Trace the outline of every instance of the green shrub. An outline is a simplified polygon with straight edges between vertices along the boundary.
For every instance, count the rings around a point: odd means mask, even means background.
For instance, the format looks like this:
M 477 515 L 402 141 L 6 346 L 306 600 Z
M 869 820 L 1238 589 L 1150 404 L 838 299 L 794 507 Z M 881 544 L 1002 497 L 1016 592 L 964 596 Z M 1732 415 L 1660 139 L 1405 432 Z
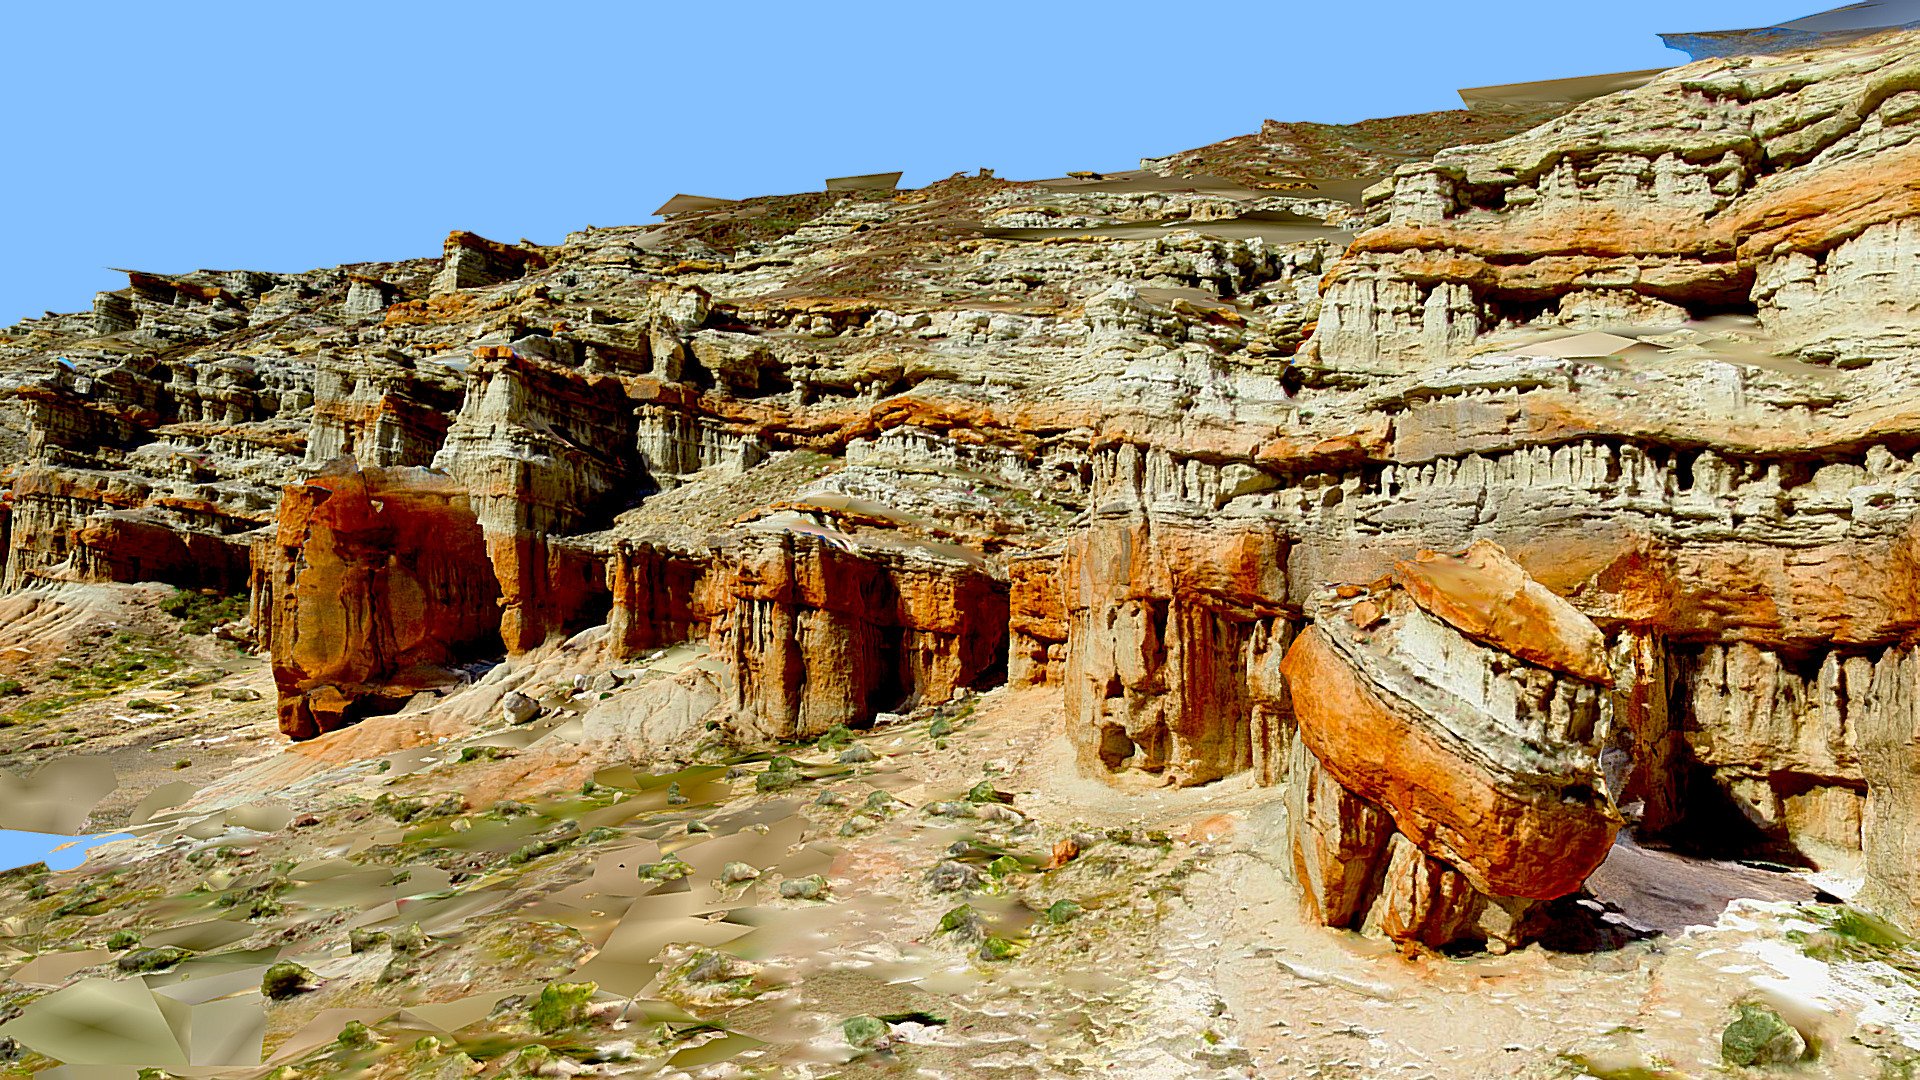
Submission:
M 315 976 L 310 970 L 299 964 L 289 961 L 282 961 L 269 967 L 262 977 L 261 993 L 270 1000 L 282 1000 L 311 989 Z
M 142 949 L 122 955 L 116 962 L 117 969 L 124 973 L 135 974 L 155 972 L 175 966 L 193 955 L 189 950 L 173 946 L 164 946 L 156 948 Z
M 242 596 L 224 596 L 209 592 L 205 593 L 184 589 L 176 589 L 173 593 L 160 601 L 159 606 L 162 612 L 182 622 L 182 628 L 185 632 L 196 635 L 209 633 L 216 626 L 237 620 L 246 614 L 247 598 Z
M 587 1006 L 599 988 L 592 982 L 577 983 L 553 983 L 545 986 L 530 1010 L 529 1017 L 534 1027 L 543 1034 L 553 1034 L 577 1027 L 584 1022 Z
M 858 1049 L 868 1048 L 880 1043 L 887 1037 L 890 1029 L 885 1022 L 874 1016 L 862 1015 L 849 1018 L 843 1024 L 843 1035 L 849 1046 Z

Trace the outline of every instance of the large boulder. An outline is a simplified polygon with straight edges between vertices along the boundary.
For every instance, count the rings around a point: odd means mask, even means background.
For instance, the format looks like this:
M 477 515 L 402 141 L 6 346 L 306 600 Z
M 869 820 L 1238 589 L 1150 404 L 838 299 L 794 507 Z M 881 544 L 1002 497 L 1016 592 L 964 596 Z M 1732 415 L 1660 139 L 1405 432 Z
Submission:
M 1392 937 L 1441 944 L 1469 933 L 1490 905 L 1511 917 L 1523 901 L 1550 900 L 1574 892 L 1605 858 L 1621 820 L 1599 774 L 1599 751 L 1610 720 L 1607 656 L 1600 631 L 1571 605 L 1540 588 L 1494 544 L 1479 544 L 1458 558 L 1426 553 L 1370 588 L 1343 587 L 1327 595 L 1283 662 L 1300 734 L 1292 771 L 1294 858 L 1314 913 L 1335 926 L 1362 918 Z M 1533 660 L 1488 644 L 1507 643 Z

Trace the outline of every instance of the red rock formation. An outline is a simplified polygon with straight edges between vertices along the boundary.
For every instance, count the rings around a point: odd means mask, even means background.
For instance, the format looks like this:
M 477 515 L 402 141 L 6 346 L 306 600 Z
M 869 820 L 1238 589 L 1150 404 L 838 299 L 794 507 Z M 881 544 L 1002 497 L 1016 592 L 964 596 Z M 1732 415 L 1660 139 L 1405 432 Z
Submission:
M 763 737 L 783 741 L 812 737 L 837 724 L 862 725 L 876 713 L 947 699 L 958 689 L 989 684 L 1003 675 L 1007 606 L 1005 586 L 980 567 L 921 548 L 902 545 L 844 547 L 823 536 L 781 531 L 742 531 L 726 542 L 703 589 L 702 606 L 713 612 L 713 649 L 730 666 L 735 712 L 745 727 Z
M 1059 578 L 1060 556 L 1054 552 L 1009 558 L 1009 632 L 1008 683 L 1018 686 L 1057 683 L 1064 681 L 1069 632 Z
M 1287 542 L 1267 523 L 1205 525 L 1174 520 L 1138 517 L 1099 522 L 1071 540 L 1060 563 L 1059 580 L 1068 622 L 1064 691 L 1069 727 L 1084 765 L 1098 771 L 1140 770 L 1180 784 L 1199 784 L 1252 767 L 1272 777 L 1271 754 L 1284 751 L 1291 720 L 1284 687 L 1273 671 L 1290 638 L 1292 625 L 1285 599 Z
M 155 498 L 149 486 L 132 477 L 88 471 L 28 467 L 16 478 L 12 493 L 13 517 L 7 563 L 7 588 L 21 588 L 35 581 L 160 581 L 184 587 L 237 592 L 247 582 L 247 542 L 231 536 L 255 524 L 211 503 Z M 180 527 L 182 519 L 203 524 L 201 529 Z
M 630 657 L 703 636 L 712 613 L 695 607 L 706 563 L 652 544 L 624 541 L 617 544 L 607 567 L 607 587 L 611 594 L 610 643 L 615 656 Z
M 1440 945 L 1465 933 L 1491 898 L 1550 900 L 1574 891 L 1607 855 L 1619 818 L 1601 787 L 1597 754 L 1607 670 L 1598 630 L 1565 601 L 1543 592 L 1494 544 L 1478 544 L 1459 559 L 1427 553 L 1399 571 L 1419 589 L 1383 582 L 1371 590 L 1344 588 L 1323 606 L 1315 626 L 1301 634 L 1284 660 L 1302 743 L 1296 751 L 1294 855 L 1313 910 L 1338 926 L 1357 914 L 1353 883 L 1370 877 L 1383 855 L 1389 857 L 1372 921 L 1394 938 Z M 1554 666 L 1536 666 L 1478 642 L 1486 637 L 1515 643 Z M 1411 850 L 1386 852 L 1374 809 L 1383 810 Z M 1511 915 L 1520 905 L 1502 902 L 1494 907 Z
M 483 528 L 502 603 L 501 633 L 509 651 L 517 653 L 538 647 L 554 635 L 579 628 L 581 613 L 607 608 L 603 557 L 578 546 L 556 544 L 552 536 L 601 526 L 632 492 L 641 473 L 634 445 L 633 408 L 618 378 L 591 375 L 510 355 L 474 360 L 469 369 L 465 404 L 436 460 L 466 489 Z
M 295 739 L 310 738 L 369 714 L 393 710 L 416 690 L 448 681 L 447 665 L 497 640 L 497 589 L 488 567 L 482 533 L 463 490 L 446 478 L 421 469 L 353 469 L 290 487 L 283 499 L 274 553 L 270 635 L 282 730 Z

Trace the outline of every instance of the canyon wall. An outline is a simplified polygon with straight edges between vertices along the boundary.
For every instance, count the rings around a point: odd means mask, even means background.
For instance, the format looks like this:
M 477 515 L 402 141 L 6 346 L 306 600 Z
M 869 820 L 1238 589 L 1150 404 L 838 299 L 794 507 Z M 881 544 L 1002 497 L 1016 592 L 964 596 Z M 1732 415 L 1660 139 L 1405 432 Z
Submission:
M 400 703 L 466 663 L 517 659 L 603 622 L 615 659 L 693 642 L 718 664 L 733 736 L 755 742 L 801 739 L 1002 682 L 1057 690 L 1080 768 L 1130 785 L 1251 778 L 1293 806 L 1289 855 L 1320 918 L 1412 942 L 1520 941 L 1536 906 L 1577 888 L 1620 827 L 1721 853 L 1795 860 L 1865 877 L 1863 903 L 1920 924 L 1920 884 L 1907 856 L 1920 833 L 1917 536 L 1920 500 L 1920 37 L 1909 32 L 1774 58 L 1705 60 L 1519 130 L 1416 157 L 1364 141 L 1304 164 L 1282 125 L 1126 176 L 1019 182 L 959 175 L 917 191 L 745 200 L 644 227 L 587 228 L 552 246 L 451 235 L 437 258 L 292 274 L 136 274 L 84 313 L 27 321 L 0 334 L 0 446 L 8 453 L 5 590 L 123 580 L 252 594 L 253 632 L 274 659 L 286 732 L 302 739 Z M 1364 751 L 1413 733 L 1389 764 Z

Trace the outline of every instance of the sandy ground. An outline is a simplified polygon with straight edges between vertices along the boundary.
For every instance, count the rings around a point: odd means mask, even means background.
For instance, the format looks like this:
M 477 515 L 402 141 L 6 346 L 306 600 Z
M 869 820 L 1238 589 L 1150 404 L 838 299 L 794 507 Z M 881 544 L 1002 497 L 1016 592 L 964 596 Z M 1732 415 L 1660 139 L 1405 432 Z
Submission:
M 1718 1042 L 1738 1000 L 1767 1000 L 1816 1040 L 1820 1054 L 1789 1074 L 1869 1078 L 1900 1067 L 1899 1039 L 1920 1040 L 1919 956 L 1903 948 L 1815 961 L 1803 943 L 1823 930 L 1813 887 L 1793 877 L 1624 845 L 1596 878 L 1583 932 L 1501 956 L 1416 953 L 1304 923 L 1287 872 L 1282 793 L 1242 778 L 1188 790 L 1107 783 L 1081 775 L 1069 748 L 1057 692 L 1004 689 L 922 711 L 856 738 L 852 764 L 839 746 L 785 748 L 794 770 L 711 746 L 678 763 L 584 735 L 588 710 L 645 715 L 699 683 L 697 653 L 627 667 L 613 690 L 576 694 L 573 680 L 608 670 L 590 640 L 491 671 L 469 689 L 295 748 L 278 741 L 264 664 L 212 639 L 168 640 L 171 676 L 138 678 L 50 716 L 2 730 L 16 775 L 57 753 L 103 754 L 124 782 L 95 814 L 96 828 L 123 824 L 144 793 L 176 782 L 186 787 L 143 837 L 106 846 L 76 872 L 0 882 L 10 917 L 0 921 L 0 1033 L 18 1070 L 52 1068 L 55 1051 L 112 1056 L 94 1044 L 51 1043 L 33 1018 L 78 984 L 208 987 L 199 997 L 259 1024 L 250 1062 L 207 1063 L 206 1075 L 256 1076 L 295 1063 L 303 1076 L 528 1075 L 534 1041 L 559 1054 L 540 1075 L 1053 1077 L 1698 1077 L 1723 1075 Z M 148 595 L 110 590 L 70 594 L 13 622 L 59 651 L 119 655 L 167 632 Z M 191 949 L 176 969 L 144 976 L 119 971 L 105 941 L 117 930 Z M 599 1000 L 559 1034 L 529 1026 L 540 987 L 593 979 Z M 259 978 L 275 959 L 304 964 L 315 982 L 287 1000 L 263 1001 Z M 546 713 L 526 727 L 508 727 L 495 703 L 511 687 L 538 697 Z M 889 1018 L 881 1045 L 851 1047 L 841 1025 L 862 1014 Z M 190 668 L 205 677 L 162 703 L 154 684 Z M 365 1047 L 335 1041 L 349 1018 L 373 1028 Z M 134 697 L 170 706 L 137 723 L 125 719 Z M 818 894 L 784 896 L 781 885 L 819 874 Z M 722 879 L 735 862 L 759 874 L 736 884 Z M 37 701 L 39 668 L 15 665 Z M 683 860 L 688 875 L 648 876 Z M 392 944 L 418 925 L 419 945 Z

